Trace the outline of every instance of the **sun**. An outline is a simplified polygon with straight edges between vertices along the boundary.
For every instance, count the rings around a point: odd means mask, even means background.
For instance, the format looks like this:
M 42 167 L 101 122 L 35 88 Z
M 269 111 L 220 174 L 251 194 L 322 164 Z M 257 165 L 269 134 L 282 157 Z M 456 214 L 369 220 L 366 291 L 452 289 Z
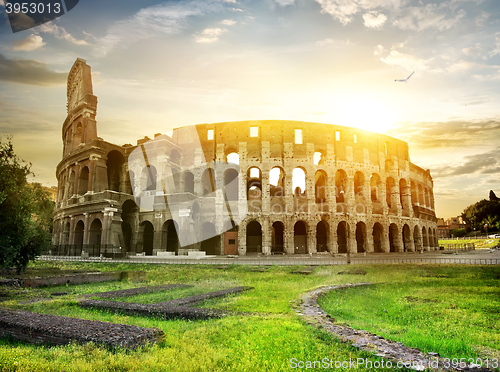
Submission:
M 358 128 L 375 132 L 382 133 L 391 128 L 397 121 L 397 110 L 383 102 L 373 97 L 361 97 L 347 97 L 342 99 L 335 105 L 335 109 L 331 114 L 335 124 Z

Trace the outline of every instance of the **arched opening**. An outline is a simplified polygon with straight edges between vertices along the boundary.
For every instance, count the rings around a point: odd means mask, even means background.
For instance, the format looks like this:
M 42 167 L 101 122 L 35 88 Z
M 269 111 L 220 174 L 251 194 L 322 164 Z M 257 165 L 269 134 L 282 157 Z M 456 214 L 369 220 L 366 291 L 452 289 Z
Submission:
M 181 155 L 178 150 L 174 149 L 173 148 L 170 154 L 170 162 L 177 165 L 180 165 L 181 161 Z
M 74 134 L 73 145 L 74 143 L 74 148 L 75 148 L 80 144 L 84 142 L 82 137 L 83 129 L 82 123 L 80 121 L 77 126 Z
M 315 173 L 315 195 L 316 203 L 321 204 L 326 203 L 327 187 L 327 177 L 325 172 L 320 170 Z
M 72 171 L 69 178 L 69 184 L 67 192 L 67 197 L 68 199 L 72 197 L 74 194 L 75 187 L 76 173 L 73 171 Z
M 345 171 L 343 170 L 337 170 L 335 174 L 335 182 L 336 196 L 336 200 L 337 204 L 340 203 L 345 203 L 347 195 L 346 196 L 347 190 L 347 175 Z
M 184 191 L 190 193 L 194 195 L 195 194 L 194 189 L 194 176 L 191 172 L 187 171 L 184 174 Z
M 262 200 L 262 183 L 261 172 L 259 168 L 255 167 L 250 167 L 247 172 L 247 200 Z
M 375 174 L 372 174 L 370 178 L 371 198 L 372 202 L 375 202 L 380 201 L 380 195 L 379 193 L 381 184 L 381 180 L 378 174 L 374 173 Z
M 121 153 L 115 150 L 109 152 L 107 158 L 106 164 L 107 168 L 108 186 L 108 190 L 119 192 L 121 187 L 121 176 L 124 159 Z
M 239 154 L 236 152 L 232 152 L 228 154 L 227 154 L 226 158 L 226 162 L 229 163 L 239 165 Z
M 145 190 L 148 191 L 152 191 L 156 190 L 157 178 L 157 171 L 155 167 L 151 165 L 148 165 L 148 166 L 144 168 L 142 172 L 142 178 L 144 183 L 145 181 Z
M 303 254 L 307 253 L 307 229 L 306 225 L 303 221 L 299 221 L 295 223 L 294 228 L 294 243 L 295 251 L 294 249 L 295 254 Z
M 75 227 L 74 234 L 74 244 L 76 248 L 76 252 L 77 251 L 81 252 L 83 246 L 84 230 L 84 222 L 81 220 L 79 220 L 76 225 Z
M 382 239 L 383 241 L 383 228 L 381 224 L 377 222 L 377 223 L 374 224 L 373 229 L 372 235 L 373 237 L 374 251 L 375 253 L 379 253 L 383 252 Z
M 391 209 L 395 207 L 394 198 L 394 192 L 395 182 L 393 178 L 392 177 L 388 177 L 386 181 L 386 200 L 388 208 Z
M 235 169 L 227 169 L 224 174 L 224 183 L 225 187 L 224 190 L 227 201 L 237 201 L 239 193 L 239 182 L 238 178 L 239 174 Z
M 363 173 L 359 171 L 355 173 L 354 178 L 354 187 L 355 197 L 361 199 L 365 199 L 365 177 Z
M 281 197 L 285 196 L 285 174 L 283 169 L 279 167 L 273 167 L 270 172 L 269 180 L 270 184 L 270 197 Z
M 172 220 L 168 220 L 163 224 L 162 229 L 162 248 L 169 252 L 173 252 L 177 255 L 180 244 L 177 233 L 177 229 L 176 222 Z
M 209 222 L 205 222 L 202 227 L 202 238 L 203 240 L 201 244 L 201 250 L 206 252 L 207 255 L 216 255 L 218 250 L 219 242 L 219 237 L 216 232 L 215 226 Z
M 345 221 L 341 221 L 338 225 L 337 230 L 337 235 L 338 253 L 347 253 L 348 251 L 348 243 L 347 245 L 348 239 L 347 241 L 348 235 L 347 224 Z
M 81 171 L 78 183 L 78 193 L 79 195 L 83 195 L 87 193 L 88 192 L 89 174 L 89 169 L 86 165 Z
M 272 226 L 272 240 L 271 253 L 274 254 L 283 254 L 284 252 L 284 227 L 283 223 L 279 221 L 275 221 Z
M 362 253 L 366 251 L 366 226 L 364 222 L 358 222 L 356 226 L 356 235 L 357 251 L 358 253 Z
M 208 168 L 203 172 L 202 179 L 203 195 L 207 195 L 215 192 L 216 188 L 216 171 L 210 168 Z
M 406 223 L 403 227 L 402 236 L 403 242 L 403 246 L 404 252 L 406 252 L 410 251 L 411 239 L 411 232 L 409 227 Z
M 256 221 L 252 221 L 247 225 L 246 234 L 246 242 L 247 254 L 258 253 L 262 253 L 262 231 L 260 223 Z
M 325 163 L 325 157 L 322 152 L 315 152 L 313 156 L 313 159 L 314 165 L 324 165 Z
M 404 212 L 408 212 L 410 207 L 408 197 L 409 197 L 407 188 L 408 189 L 406 180 L 402 178 L 399 182 L 399 186 L 400 202 L 402 209 Z M 408 216 L 408 213 L 404 215 Z
M 122 253 L 129 252 L 131 251 L 131 247 L 132 231 L 131 225 L 127 222 L 122 222 L 121 226 L 122 232 L 122 238 L 119 240 L 121 241 Z
M 429 226 L 428 231 L 428 242 L 429 240 L 428 245 L 431 251 L 434 246 L 434 238 L 432 232 L 432 230 Z
M 418 202 L 418 195 L 417 188 L 414 182 L 412 180 L 410 185 L 411 189 L 411 199 L 412 205 L 416 205 Z
M 317 224 L 316 229 L 316 246 L 317 252 L 327 252 L 329 251 L 328 246 L 328 226 L 327 222 L 322 220 Z
M 418 189 L 417 187 L 418 193 L 418 201 L 419 205 L 423 207 L 425 204 L 424 195 L 423 190 L 421 185 L 418 185 Z
M 428 238 L 427 231 L 425 227 L 422 227 L 422 242 L 423 248 L 424 250 L 428 250 L 429 244 Z
M 147 255 L 152 255 L 153 253 L 154 237 L 154 228 L 151 222 L 147 221 L 141 222 L 140 229 L 142 241 L 142 252 L 143 252 Z
M 306 195 L 306 174 L 303 168 L 294 168 L 292 172 L 292 185 L 294 192 L 294 196 L 297 197 L 305 197 Z
M 70 222 L 67 222 L 64 226 L 63 235 L 63 239 L 62 243 L 63 245 L 67 245 L 69 244 L 70 228 Z M 83 235 L 82 237 L 82 243 L 83 241 Z
M 398 234 L 398 230 L 397 225 L 393 223 L 389 227 L 389 236 L 390 252 L 397 252 L 398 250 L 398 244 L 397 240 Z
M 102 229 L 102 225 L 101 221 L 97 218 L 95 218 L 92 222 L 90 226 L 89 233 L 89 254 L 93 256 L 100 256 L 101 241 Z

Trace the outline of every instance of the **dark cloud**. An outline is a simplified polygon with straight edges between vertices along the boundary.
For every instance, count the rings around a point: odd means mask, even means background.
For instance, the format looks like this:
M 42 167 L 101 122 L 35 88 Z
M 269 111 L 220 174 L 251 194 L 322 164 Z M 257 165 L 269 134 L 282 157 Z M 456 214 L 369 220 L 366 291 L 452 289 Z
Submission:
M 23 84 L 43 86 L 56 85 L 63 85 L 66 83 L 67 73 L 59 73 L 49 70 L 46 64 L 35 60 L 17 59 L 9 60 L 0 53 L 0 81 L 5 81 Z
M 495 174 L 500 173 L 500 162 L 496 159 L 500 159 L 500 153 L 496 150 L 492 150 L 487 152 L 473 155 L 465 156 L 462 164 L 455 166 L 446 166 L 433 169 L 434 178 L 449 177 L 470 174 Z
M 433 148 L 456 147 L 464 147 L 486 141 L 491 140 L 497 141 L 500 137 L 500 120 L 469 121 L 455 120 L 446 122 L 435 122 L 405 123 L 394 129 L 388 134 L 406 141 L 410 144 L 410 148 L 421 148 L 428 149 Z

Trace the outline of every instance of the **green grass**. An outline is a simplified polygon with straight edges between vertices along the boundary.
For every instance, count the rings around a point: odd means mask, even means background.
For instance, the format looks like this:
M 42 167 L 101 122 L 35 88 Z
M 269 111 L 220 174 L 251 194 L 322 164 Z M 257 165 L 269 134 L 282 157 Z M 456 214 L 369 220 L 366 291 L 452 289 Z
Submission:
M 415 298 L 434 299 L 437 291 L 446 290 L 447 295 L 457 295 L 448 288 L 466 288 L 461 296 L 477 300 L 456 301 L 464 315 L 498 313 L 498 302 L 489 297 L 499 296 L 494 287 L 478 287 L 477 294 L 472 283 L 494 282 L 500 271 L 494 267 L 397 265 L 352 265 L 351 269 L 364 269 L 367 275 L 336 275 L 337 271 L 346 271 L 346 266 L 317 267 L 312 275 L 290 274 L 299 267 L 271 267 L 265 272 L 252 272 L 250 267 L 233 265 L 224 270 L 219 270 L 209 265 L 134 265 L 105 263 L 91 264 L 58 262 L 49 264 L 63 269 L 138 270 L 147 271 L 146 283 L 118 282 L 96 283 L 84 285 L 66 285 L 46 289 L 22 291 L 24 298 L 17 297 L 19 293 L 3 302 L 3 306 L 24 309 L 42 313 L 159 328 L 167 335 L 163 343 L 134 350 L 110 350 L 96 345 L 37 346 L 0 340 L 0 371 L 258 371 L 290 371 L 290 359 L 315 361 L 327 358 L 339 361 L 366 357 L 373 361 L 380 359 L 341 343 L 328 334 L 303 323 L 289 305 L 297 303 L 302 293 L 323 285 L 357 282 L 393 283 L 392 287 L 386 284 L 356 289 L 368 291 L 359 297 L 357 292 L 337 291 L 322 300 L 331 299 L 337 312 L 337 304 L 347 304 L 350 296 L 341 301 L 350 292 L 358 299 L 339 309 L 346 314 L 346 322 L 354 324 L 356 320 L 363 319 L 378 328 L 372 331 L 381 334 L 391 328 L 387 325 L 380 325 L 374 322 L 374 317 L 365 317 L 364 312 L 377 315 L 377 302 L 383 300 L 375 295 L 385 288 L 396 290 L 403 298 L 413 282 L 434 283 L 427 292 L 411 293 Z M 130 288 L 147 285 L 160 285 L 169 283 L 190 284 L 194 287 L 124 298 L 127 301 L 151 303 L 238 286 L 251 286 L 255 289 L 221 299 L 208 300 L 198 306 L 249 312 L 259 312 L 258 316 L 232 316 L 222 319 L 203 321 L 173 321 L 117 314 L 80 308 L 76 299 L 82 294 Z M 482 342 L 471 339 L 478 344 L 498 349 L 498 323 L 488 332 L 480 318 L 471 318 L 469 326 L 456 326 L 454 318 L 450 325 L 456 333 L 462 328 L 465 333 L 471 334 L 471 324 L 480 329 Z M 49 292 L 65 291 L 69 294 L 51 301 L 21 304 L 26 298 L 47 297 Z M 414 302 L 408 305 L 411 313 L 419 315 L 435 302 Z M 418 275 L 429 275 L 427 268 L 433 272 L 447 274 L 449 278 L 422 277 Z M 456 286 L 439 284 L 441 280 L 453 282 Z M 43 267 L 49 263 L 37 262 L 35 267 Z M 434 337 L 440 340 L 441 334 L 435 332 Z M 396 308 L 390 306 L 388 315 Z M 395 316 L 397 326 L 403 328 Z M 468 306 L 474 306 L 474 311 L 468 310 Z M 414 336 L 414 341 L 418 342 L 419 336 Z M 424 344 L 416 346 L 425 348 Z M 388 306 L 384 297 L 383 303 Z
M 320 303 L 325 310 L 339 322 L 345 322 L 356 328 L 376 333 L 386 338 L 402 342 L 408 346 L 417 347 L 426 352 L 433 351 L 450 358 L 466 358 L 478 356 L 478 350 L 485 348 L 500 350 L 500 289 L 498 285 L 500 276 L 500 268 L 493 266 L 475 267 L 435 265 L 429 266 L 413 266 L 405 268 L 407 280 L 403 282 L 395 280 L 373 286 L 352 288 L 327 294 L 320 299 Z

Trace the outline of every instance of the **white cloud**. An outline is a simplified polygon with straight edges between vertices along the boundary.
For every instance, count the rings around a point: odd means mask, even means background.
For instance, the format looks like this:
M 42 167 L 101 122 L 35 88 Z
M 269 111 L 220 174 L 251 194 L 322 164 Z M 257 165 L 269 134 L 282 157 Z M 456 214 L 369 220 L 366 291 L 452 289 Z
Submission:
M 237 4 L 237 1 L 235 0 L 223 0 L 223 2 L 228 3 Z
M 366 13 L 363 15 L 364 25 L 367 27 L 377 29 L 381 29 L 387 19 L 387 16 L 382 13 L 380 13 L 376 11 L 373 11 Z
M 463 71 L 468 70 L 476 66 L 476 64 L 475 63 L 462 60 L 459 61 L 451 65 L 447 68 L 448 71 L 453 72 Z
M 495 45 L 494 49 L 490 52 L 490 57 L 492 57 L 498 54 L 500 54 L 500 33 L 496 33 L 495 36 Z
M 227 32 L 227 29 L 219 28 L 208 28 L 204 30 L 199 34 L 195 35 L 195 38 L 196 42 L 203 43 L 211 43 L 217 41 L 222 33 Z
M 321 5 L 321 12 L 323 13 L 330 14 L 333 18 L 339 20 L 344 26 L 352 21 L 354 15 L 363 11 L 367 11 L 379 8 L 390 10 L 397 10 L 409 0 L 314 0 Z
M 244 10 L 237 8 L 229 8 L 230 11 L 238 12 L 242 12 Z
M 108 30 L 107 34 L 99 42 L 101 54 L 106 54 L 112 49 L 138 41 L 165 34 L 176 34 L 182 31 L 186 26 L 187 21 L 190 17 L 203 15 L 224 10 L 222 3 L 216 0 L 193 0 L 191 1 L 183 1 L 176 3 L 167 3 L 144 8 L 139 11 L 130 18 L 113 23 Z
M 339 40 L 328 38 L 327 39 L 321 40 L 316 42 L 316 46 L 324 47 L 322 46 L 330 45 L 334 47 L 342 47 L 354 45 L 349 39 L 345 40 Z
M 45 45 L 41 36 L 32 34 L 24 39 L 19 40 L 15 40 L 11 43 L 13 43 L 13 48 L 11 48 L 15 51 L 32 51 L 40 48 L 44 45 Z
M 398 66 L 402 67 L 409 71 L 418 71 L 429 70 L 429 64 L 431 60 L 420 59 L 420 58 L 407 54 L 401 53 L 395 50 L 392 50 L 389 55 L 384 58 L 380 60 L 389 65 Z
M 275 3 L 282 7 L 284 7 L 290 5 L 294 5 L 295 1 L 296 0 L 274 0 Z
M 231 19 L 227 19 L 220 22 L 220 23 L 227 26 L 231 26 L 236 24 L 237 22 Z
M 416 31 L 420 31 L 431 28 L 435 28 L 441 31 L 450 28 L 466 15 L 466 12 L 462 9 L 459 10 L 454 17 L 449 18 L 443 10 L 443 6 L 439 6 L 435 4 L 429 4 L 419 7 L 407 7 L 403 16 L 397 20 L 393 21 L 393 25 L 401 29 Z
M 85 40 L 80 40 L 75 38 L 70 34 L 62 27 L 58 26 L 52 22 L 49 22 L 38 26 L 34 29 L 38 32 L 48 33 L 53 35 L 57 38 L 66 40 L 76 45 L 89 45 Z
M 381 45 L 377 45 L 375 48 L 374 53 L 374 55 L 378 56 L 379 55 L 380 55 L 385 52 L 385 48 Z

